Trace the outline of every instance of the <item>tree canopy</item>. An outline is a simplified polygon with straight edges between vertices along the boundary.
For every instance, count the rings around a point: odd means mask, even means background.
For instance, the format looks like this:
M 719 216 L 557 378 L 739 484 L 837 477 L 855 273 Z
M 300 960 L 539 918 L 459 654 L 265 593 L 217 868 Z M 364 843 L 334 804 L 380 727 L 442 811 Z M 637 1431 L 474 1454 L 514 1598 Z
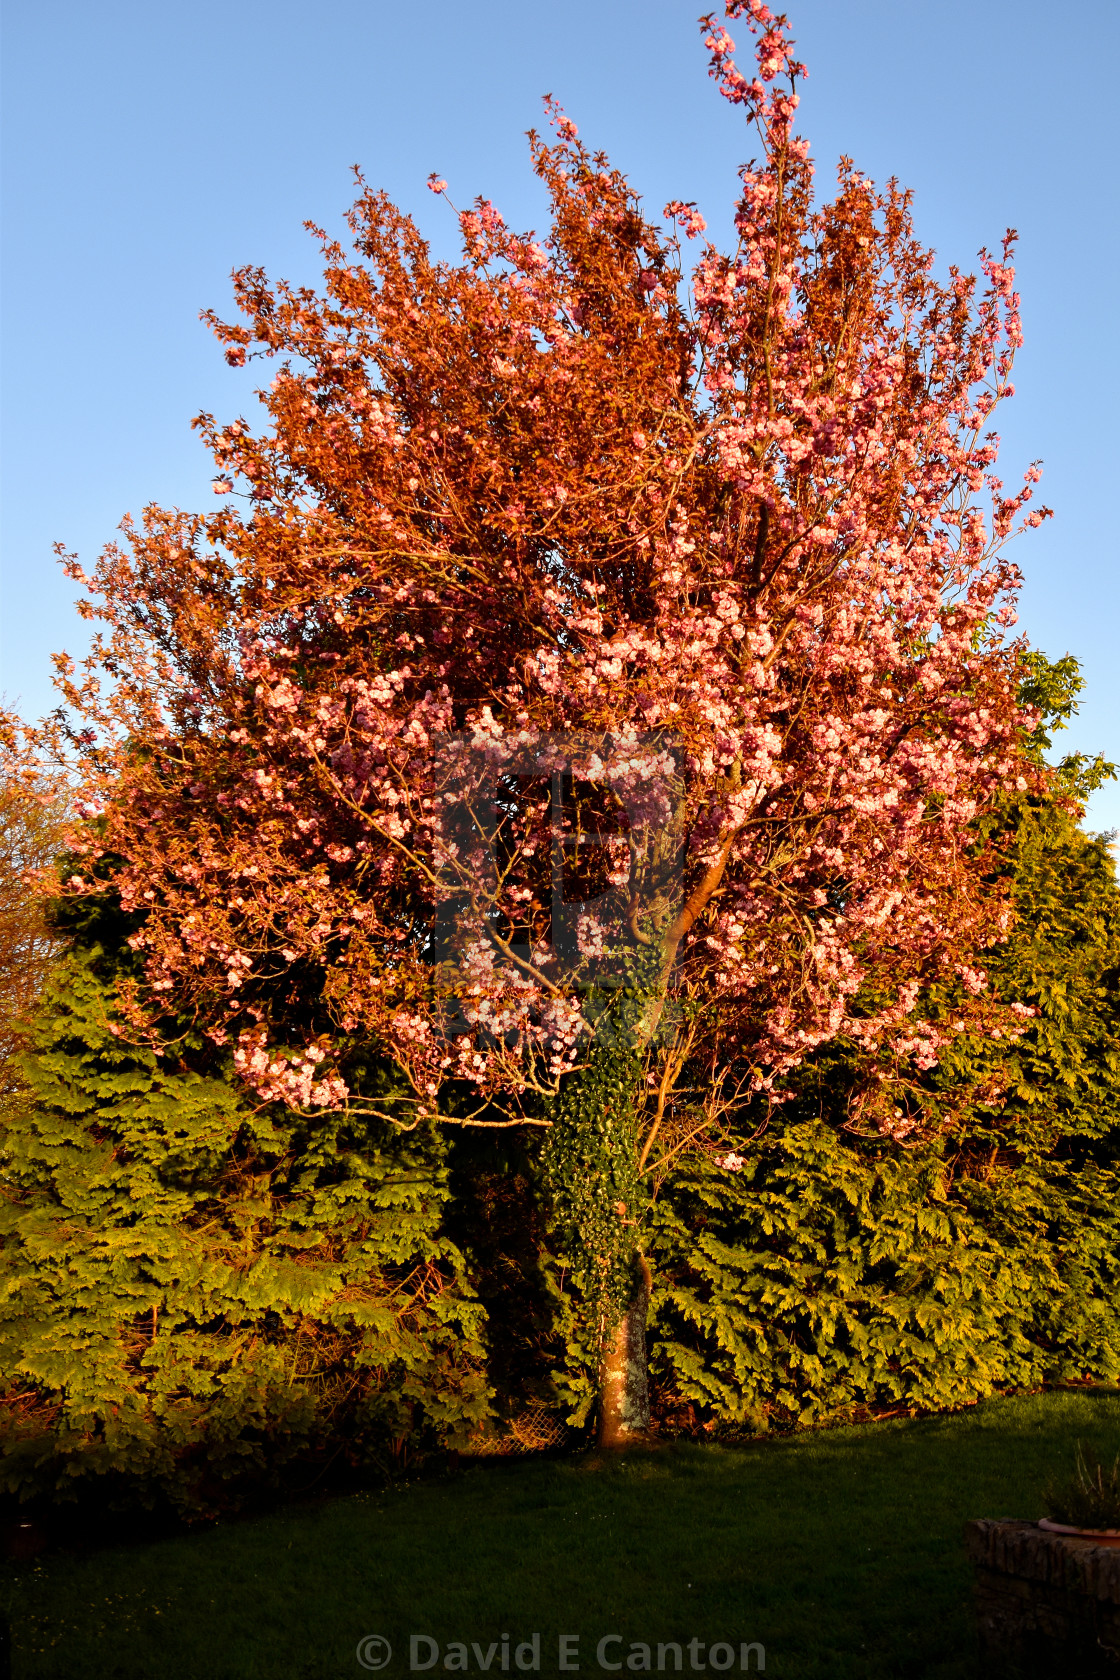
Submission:
M 842 1037 L 862 1052 L 861 1115 L 884 1138 L 908 1136 L 928 1112 L 907 1096 L 961 1034 L 1013 1031 L 1023 1023 L 993 997 L 977 953 L 1006 934 L 1011 904 L 981 820 L 1009 786 L 1025 793 L 1046 779 L 1027 749 L 1035 715 L 1020 699 L 1025 650 L 1009 637 L 1018 578 L 1005 542 L 1045 513 L 1028 510 L 1038 466 L 1011 495 L 994 472 L 999 438 L 988 428 L 1021 337 L 1009 232 L 998 257 L 982 253 L 983 286 L 954 267 L 939 281 L 897 184 L 878 190 L 845 158 L 831 200 L 817 202 L 808 147 L 792 130 L 802 76 L 785 21 L 756 0 L 731 0 L 756 38 L 757 75 L 746 79 L 724 26 L 704 19 L 712 78 L 755 128 L 762 158 L 742 167 L 730 250 L 705 241 L 689 276 L 680 241 L 706 232 L 696 206 L 676 200 L 656 226 L 625 181 L 549 101 L 554 140 L 529 139 L 550 208 L 545 234 L 514 233 L 485 199 L 458 213 L 462 259 L 436 263 L 412 220 L 361 181 L 348 249 L 322 232 L 323 290 L 274 283 L 256 267 L 235 274 L 238 321 L 208 316 L 232 364 L 274 359 L 265 430 L 199 415 L 224 504 L 208 516 L 150 507 L 89 575 L 70 557 L 102 626 L 84 670 L 62 662 L 89 821 L 65 892 L 116 898 L 138 961 L 117 988 L 123 1030 L 156 1051 L 186 1022 L 232 1063 L 254 1101 L 411 1129 L 440 1125 L 550 1129 L 545 1158 L 600 1339 L 649 1285 L 640 1254 L 649 1192 L 688 1150 L 719 1158 L 748 1108 L 764 1120 L 805 1058 Z M 932 985 L 949 1000 L 940 1015 L 917 1007 Z

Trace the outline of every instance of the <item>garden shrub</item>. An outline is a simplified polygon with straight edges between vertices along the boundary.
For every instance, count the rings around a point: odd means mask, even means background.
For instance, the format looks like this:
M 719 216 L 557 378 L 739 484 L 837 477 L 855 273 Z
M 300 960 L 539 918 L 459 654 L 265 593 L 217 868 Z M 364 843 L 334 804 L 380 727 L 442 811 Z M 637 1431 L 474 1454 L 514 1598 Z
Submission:
M 56 969 L 32 1036 L 23 1098 L 7 1108 L 0 1142 L 0 1370 L 3 1374 L 1 1487 L 10 1493 L 63 1496 L 94 1480 L 126 1497 L 163 1495 L 185 1511 L 218 1509 L 298 1455 L 343 1453 L 357 1464 L 460 1439 L 490 1410 L 482 1338 L 484 1314 L 465 1276 L 462 1255 L 440 1229 L 449 1188 L 443 1143 L 428 1133 L 386 1136 L 376 1124 L 327 1113 L 308 1118 L 272 1105 L 252 1108 L 185 1035 L 178 1064 L 128 1041 L 117 1006 L 113 963 L 97 948 L 76 950 Z
M 927 1103 L 944 1103 L 946 1090 L 972 1087 L 972 1098 L 942 1135 L 917 1146 L 844 1129 L 854 1052 L 835 1047 L 806 1065 L 790 1104 L 776 1110 L 761 1141 L 741 1148 L 745 1163 L 738 1173 L 701 1160 L 663 1187 L 655 1212 L 663 1283 L 655 1303 L 653 1358 L 666 1415 L 738 1427 L 846 1417 L 871 1411 L 956 1406 L 1000 1389 L 1060 1381 L 1120 1378 L 1120 896 L 1106 838 L 1087 836 L 1077 825 L 1076 797 L 1087 790 L 1085 767 L 1069 761 L 1064 798 L 1016 800 L 1003 814 L 1018 919 L 1006 944 L 984 954 L 991 983 L 1004 998 L 1037 1010 L 1018 1039 L 960 1041 L 928 1080 Z

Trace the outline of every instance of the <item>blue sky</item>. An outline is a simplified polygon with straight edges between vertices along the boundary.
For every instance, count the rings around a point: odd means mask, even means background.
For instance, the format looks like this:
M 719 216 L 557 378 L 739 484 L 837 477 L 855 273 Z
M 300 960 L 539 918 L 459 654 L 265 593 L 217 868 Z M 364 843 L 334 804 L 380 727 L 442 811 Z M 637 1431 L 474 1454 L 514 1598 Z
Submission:
M 669 198 L 696 199 L 717 238 L 727 229 L 737 167 L 752 151 L 741 121 L 709 84 L 693 5 L 679 0 L 435 0 L 422 10 L 376 0 L 7 0 L 3 48 L 3 525 L 0 546 L 0 690 L 30 714 L 50 706 L 49 653 L 82 650 L 86 634 L 50 548 L 59 539 L 90 562 L 125 513 L 149 502 L 207 508 L 212 470 L 188 423 L 197 410 L 252 414 L 253 372 L 231 372 L 197 317 L 201 307 L 229 308 L 229 269 L 249 261 L 300 282 L 316 279 L 315 246 L 301 228 L 308 217 L 337 230 L 352 195 L 351 164 L 417 216 L 439 253 L 454 252 L 451 214 L 425 190 L 429 170 L 446 175 L 456 203 L 485 192 L 514 225 L 537 226 L 542 208 L 522 138 L 551 91 L 591 143 L 608 151 L 656 213 Z M 1087 0 L 1076 10 L 1027 0 L 790 0 L 791 25 L 810 72 L 799 115 L 826 187 L 841 151 L 879 181 L 893 174 L 914 190 L 917 232 L 946 261 L 971 265 L 978 247 L 1017 226 L 1026 341 L 1015 375 L 1019 395 L 1001 414 L 1006 479 L 1043 457 L 1043 495 L 1058 517 L 1017 545 L 1025 580 L 1020 627 L 1049 655 L 1077 654 L 1088 682 L 1080 716 L 1063 743 L 1120 760 L 1116 498 L 1118 56 L 1120 9 L 1115 0 Z M 1120 827 L 1120 783 L 1095 797 L 1089 824 Z

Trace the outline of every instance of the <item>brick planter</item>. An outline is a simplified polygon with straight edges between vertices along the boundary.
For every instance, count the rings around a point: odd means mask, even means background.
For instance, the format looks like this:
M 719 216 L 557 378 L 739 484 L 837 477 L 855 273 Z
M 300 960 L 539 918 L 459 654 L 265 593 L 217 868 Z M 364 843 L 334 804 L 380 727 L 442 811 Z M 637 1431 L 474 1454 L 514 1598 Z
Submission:
M 1012 1680 L 1053 1680 L 1066 1676 L 1080 1680 L 1120 1680 L 1120 1547 L 1102 1546 L 1089 1540 L 1046 1533 L 1027 1521 L 979 1520 L 966 1524 L 966 1547 L 976 1573 L 976 1600 L 983 1673 Z

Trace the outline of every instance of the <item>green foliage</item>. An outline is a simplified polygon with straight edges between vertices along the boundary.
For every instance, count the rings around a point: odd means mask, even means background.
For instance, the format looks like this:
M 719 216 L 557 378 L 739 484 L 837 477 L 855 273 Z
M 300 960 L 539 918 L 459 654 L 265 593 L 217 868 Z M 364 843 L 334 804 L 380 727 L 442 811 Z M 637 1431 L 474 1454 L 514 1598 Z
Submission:
M 335 1114 L 308 1118 L 276 1108 L 251 1109 L 185 1038 L 177 1066 L 128 1040 L 117 1005 L 112 965 L 96 948 L 68 956 L 47 993 L 26 1067 L 29 1095 L 6 1113 L 0 1145 L 0 1365 L 4 1378 L 2 1483 L 8 1491 L 66 1493 L 90 1477 L 169 1497 L 187 1510 L 216 1509 L 248 1478 L 270 1473 L 297 1453 L 345 1451 L 357 1463 L 385 1456 L 401 1444 L 459 1440 L 489 1409 L 481 1336 L 484 1314 L 465 1279 L 462 1255 L 439 1230 L 448 1191 L 444 1146 L 437 1137 L 386 1137 Z
M 1087 1458 L 1079 1442 L 1073 1475 L 1064 1482 L 1051 1481 L 1044 1492 L 1047 1514 L 1052 1520 L 1087 1529 L 1120 1529 L 1120 1454 L 1108 1466 L 1092 1454 Z
M 584 1298 L 596 1345 L 625 1309 L 633 1288 L 633 1265 L 646 1195 L 638 1165 L 639 1110 L 637 1100 L 645 1047 L 642 1024 L 661 976 L 658 949 L 646 946 L 615 953 L 621 969 L 621 985 L 609 995 L 591 995 L 586 1011 L 595 1022 L 594 1037 L 579 1069 L 566 1078 L 543 1152 L 543 1166 L 555 1221 L 569 1255 L 572 1279 Z
M 1019 688 L 1019 699 L 1038 713 L 1038 724 L 1033 737 L 1033 747 L 1038 758 L 1052 746 L 1052 733 L 1065 728 L 1068 720 L 1078 710 L 1078 698 L 1083 684 L 1078 661 L 1071 654 L 1052 662 L 1038 650 L 1026 650 L 1023 656 L 1024 675 Z
M 569 1233 L 573 1278 L 585 1297 L 591 1317 L 606 1321 L 620 1311 L 629 1288 L 637 1210 L 641 1193 L 637 1169 L 637 1125 L 634 1099 L 642 1064 L 641 1052 L 624 1037 L 604 1041 L 598 1036 L 592 1043 L 582 1070 L 569 1078 L 562 1093 L 557 1118 L 549 1131 L 544 1152 L 545 1167 L 558 1223 Z
M 804 1069 L 759 1144 L 734 1143 L 749 1159 L 740 1175 L 695 1162 L 664 1188 L 654 1210 L 654 1243 L 662 1285 L 655 1299 L 653 1353 L 666 1411 L 725 1425 L 805 1422 L 900 1407 L 943 1408 L 1011 1387 L 1120 1375 L 1120 891 L 1106 841 L 1077 827 L 1078 801 L 1111 767 L 1072 758 L 1063 762 L 1052 795 L 1016 797 L 998 815 L 1017 919 L 1006 944 L 979 956 L 998 995 L 1034 1010 L 1019 1037 L 957 1039 L 915 1097 L 919 1116 L 952 1117 L 937 1137 L 909 1145 L 847 1128 L 847 1097 L 858 1072 L 856 1047 L 835 1046 Z M 1039 758 L 1076 697 L 1076 670 L 1036 659 L 1032 677 L 1043 718 L 1034 741 Z
M 1028 1251 L 1005 1252 L 977 1218 L 939 1186 L 935 1154 L 917 1158 L 883 1148 L 878 1158 L 841 1140 L 826 1122 L 790 1123 L 733 1183 L 712 1169 L 695 1171 L 662 1203 L 659 1242 L 668 1283 L 659 1300 L 655 1356 L 668 1391 L 712 1418 L 734 1425 L 806 1423 L 902 1405 L 937 1408 L 959 1404 L 1002 1386 L 1030 1381 L 1031 1351 L 1019 1322 L 1029 1309 L 1038 1263 Z
M 582 1069 L 567 1078 L 543 1153 L 545 1180 L 562 1258 L 548 1267 L 557 1347 L 563 1350 L 555 1374 L 556 1390 L 566 1407 L 569 1422 L 584 1425 L 598 1397 L 598 1374 L 602 1342 L 627 1306 L 632 1290 L 638 1226 L 645 1195 L 637 1165 L 639 1139 L 635 1098 L 643 1057 L 625 1023 L 615 1032 L 609 1017 L 602 1017 Z
M 638 1280 L 639 1249 L 649 1193 L 639 1164 L 641 1109 L 638 1099 L 646 1045 L 645 1022 L 657 1004 L 663 979 L 660 950 L 653 944 L 614 952 L 620 983 L 609 991 L 593 991 L 585 1007 L 596 1028 L 580 1068 L 566 1078 L 542 1154 L 543 1180 L 559 1257 L 546 1256 L 545 1278 L 550 1288 L 556 1348 L 561 1349 L 553 1384 L 573 1425 L 585 1424 L 598 1398 L 600 1357 L 604 1341 L 631 1303 Z

